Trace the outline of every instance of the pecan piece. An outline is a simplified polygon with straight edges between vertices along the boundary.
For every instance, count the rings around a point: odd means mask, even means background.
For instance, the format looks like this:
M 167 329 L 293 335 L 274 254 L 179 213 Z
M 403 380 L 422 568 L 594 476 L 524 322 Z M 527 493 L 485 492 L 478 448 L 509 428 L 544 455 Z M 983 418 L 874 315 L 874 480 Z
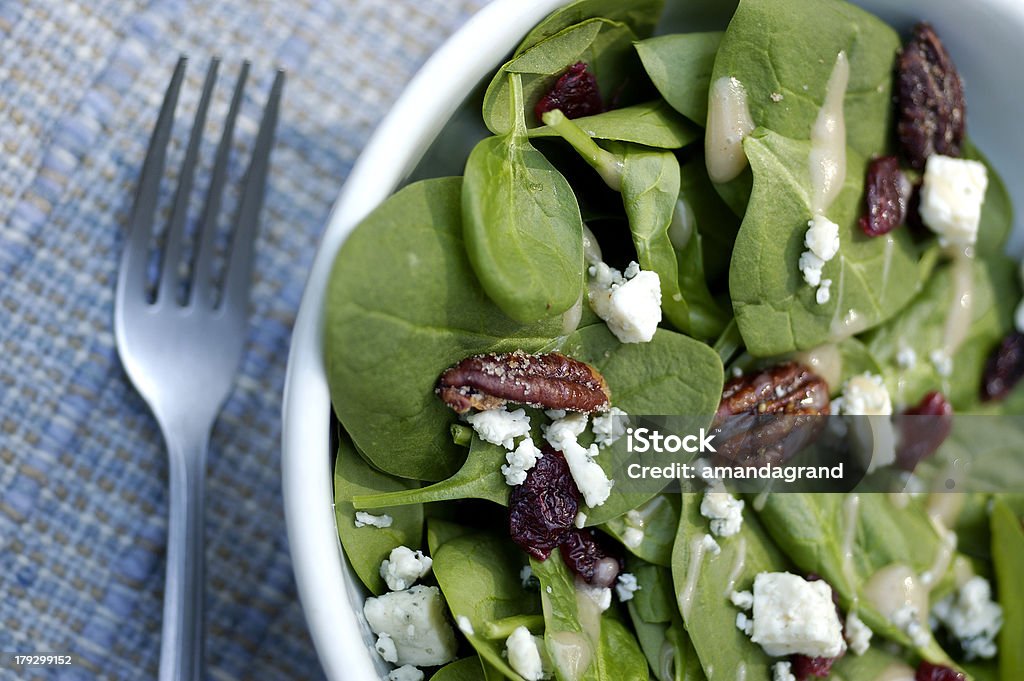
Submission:
M 509 353 L 477 355 L 465 359 L 441 374 L 435 391 L 445 403 L 458 413 L 464 413 L 473 408 L 484 410 L 498 408 L 508 401 L 546 409 L 561 409 L 569 411 L 588 413 L 607 410 L 610 402 L 610 394 L 605 380 L 597 370 L 585 363 L 558 353 L 534 355 L 516 351 Z
M 898 159 L 893 155 L 872 160 L 868 167 L 865 194 L 866 212 L 860 218 L 860 229 L 868 236 L 873 237 L 887 234 L 904 223 L 907 217 L 908 203 L 914 187 L 900 169 Z
M 830 414 L 829 390 L 826 382 L 804 366 L 792 361 L 750 374 L 737 377 L 727 382 L 712 427 L 716 435 L 719 462 L 748 465 L 761 465 L 768 462 L 778 463 L 787 459 L 815 439 L 824 425 L 824 421 L 813 417 Z
M 534 111 L 537 121 L 541 120 L 544 113 L 557 109 L 570 119 L 601 113 L 604 109 L 596 78 L 585 62 L 577 62 L 568 68 L 559 78 L 549 92 L 542 96 L 535 106 Z
M 988 359 L 984 370 L 981 389 L 981 398 L 982 402 L 998 401 L 1006 398 L 1024 376 L 1024 334 L 1017 332 L 1011 332 L 992 353 Z
M 898 136 L 904 156 L 912 167 L 919 170 L 924 168 L 928 157 L 935 153 L 956 157 L 960 157 L 965 133 L 965 102 L 962 82 L 950 56 L 929 23 L 921 23 L 914 27 L 911 39 L 899 56 L 897 70 Z
M 542 450 L 543 455 L 527 473 L 526 481 L 512 488 L 509 499 L 509 529 L 512 540 L 529 554 L 540 560 L 545 560 L 553 549 L 563 542 L 573 525 L 579 507 L 579 493 L 563 455 L 546 445 Z

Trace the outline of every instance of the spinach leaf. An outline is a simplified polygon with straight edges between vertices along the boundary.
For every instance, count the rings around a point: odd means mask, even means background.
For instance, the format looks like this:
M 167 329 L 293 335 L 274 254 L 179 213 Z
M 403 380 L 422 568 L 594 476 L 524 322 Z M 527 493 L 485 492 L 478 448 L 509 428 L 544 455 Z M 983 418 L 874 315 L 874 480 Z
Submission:
M 470 261 L 485 291 L 505 313 L 514 319 L 529 323 L 564 312 L 578 301 L 583 292 L 584 268 L 582 220 L 572 188 L 558 170 L 529 143 L 522 114 L 522 93 L 519 74 L 511 74 L 514 127 L 505 135 L 487 138 L 478 143 L 467 160 L 462 196 L 463 233 Z
M 608 521 L 602 528 L 625 545 L 629 552 L 645 561 L 667 567 L 671 565 L 671 555 L 678 522 L 680 504 L 678 496 L 674 494 L 660 494 L 635 509 L 637 515 L 629 522 L 642 521 L 643 538 L 637 546 L 626 545 L 623 541 L 630 524 L 625 516 L 619 516 Z
M 868 350 L 883 365 L 888 390 L 898 404 L 916 405 L 926 393 L 941 388 L 958 412 L 972 409 L 979 401 L 979 388 L 988 354 L 1010 328 L 1018 289 L 1016 266 L 1003 256 L 994 254 L 985 260 L 966 260 L 939 267 L 925 283 L 924 289 L 897 316 L 864 337 Z M 953 352 L 952 374 L 944 377 L 930 358 L 933 353 L 944 354 L 950 344 L 947 335 L 961 333 L 961 328 L 947 329 L 951 315 L 966 291 L 958 281 L 963 276 L 972 282 L 970 320 L 965 320 L 964 339 Z M 897 359 L 900 351 L 912 350 L 917 360 L 910 366 L 901 366 Z
M 392 516 L 391 527 L 381 528 L 370 526 L 356 527 L 353 498 L 360 493 L 407 489 L 416 483 L 395 478 L 375 470 L 360 457 L 346 436 L 342 435 L 338 450 L 334 474 L 336 523 L 340 540 L 350 564 L 364 585 L 376 596 L 388 590 L 379 573 L 380 563 L 388 557 L 392 549 L 403 545 L 413 548 L 420 547 L 423 533 L 423 508 L 419 505 L 383 508 L 377 513 Z
M 882 677 L 884 673 L 898 669 L 904 671 L 907 678 L 914 678 L 914 668 L 909 666 L 903 659 L 877 645 L 872 645 L 863 655 L 847 654 L 838 659 L 833 668 L 833 676 L 840 678 L 844 681 L 876 681 Z
M 503 447 L 486 442 L 474 435 L 467 458 L 460 469 L 452 477 L 424 487 L 370 494 L 359 495 L 353 498 L 353 502 L 358 509 L 370 509 L 471 498 L 483 499 L 507 506 L 509 488 L 500 469 L 505 462 L 506 451 Z
M 621 344 L 604 325 L 595 325 L 579 330 L 566 341 L 563 353 L 594 365 L 606 379 L 612 396 L 612 404 L 632 415 L 680 415 L 690 430 L 710 425 L 720 399 L 724 373 L 718 355 L 707 345 L 664 329 L 659 329 L 650 343 L 641 344 Z M 588 510 L 587 524 L 592 526 L 604 523 L 642 504 L 656 494 L 657 490 L 629 492 L 616 490 L 602 506 Z M 595 459 L 612 479 L 630 456 L 614 447 L 606 449 Z
M 664 35 L 637 42 L 635 47 L 650 79 L 669 105 L 695 123 L 702 126 L 706 123 L 708 106 L 708 93 L 716 55 L 723 36 L 723 31 Z
M 998 172 L 979 149 L 968 139 L 964 146 L 964 157 L 984 163 L 987 169 L 988 185 L 983 204 L 975 251 L 980 257 L 1003 256 L 1007 240 L 1013 227 L 1013 208 L 1010 196 Z
M 680 202 L 685 206 L 676 208 L 687 216 L 692 215 L 695 227 L 702 240 L 702 262 L 708 281 L 715 281 L 727 273 L 736 237 L 740 227 L 740 219 L 718 195 L 707 173 L 706 165 L 702 154 L 698 154 L 680 166 Z M 681 218 L 677 212 L 676 219 Z
M 458 660 L 448 664 L 441 668 L 430 677 L 431 681 L 478 681 L 484 672 L 480 658 L 476 656 L 472 656 Z
M 688 633 L 708 679 L 712 681 L 742 678 L 769 679 L 775 660 L 769 657 L 735 625 L 737 610 L 728 599 L 733 590 L 751 590 L 755 576 L 760 572 L 784 571 L 788 566 L 786 559 L 768 538 L 757 519 L 744 508 L 744 521 L 739 534 L 719 539 L 720 553 L 714 556 L 703 548 L 702 539 L 708 532 L 708 520 L 700 515 L 701 494 L 683 493 L 682 498 L 682 512 L 672 560 L 672 572 L 678 604 Z
M 635 609 L 637 615 L 646 622 L 670 624 L 679 614 L 675 602 L 675 593 L 670 568 L 652 564 L 634 557 L 627 557 L 625 570 L 636 577 L 639 588 L 629 602 Z
M 577 590 L 573 576 L 556 548 L 545 561 L 530 560 L 534 576 L 538 577 L 545 623 L 545 645 L 555 668 L 557 678 L 562 681 L 648 681 L 647 664 L 635 638 L 623 625 L 608 613 L 603 614 L 591 598 Z
M 555 317 L 527 326 L 508 318 L 483 294 L 467 259 L 461 235 L 459 178 L 444 178 L 412 184 L 392 196 L 358 225 L 339 251 L 328 286 L 325 304 L 325 362 L 334 410 L 354 440 L 373 466 L 396 476 L 438 481 L 455 473 L 465 456 L 465 449 L 453 444 L 448 431 L 456 416 L 432 393 L 439 374 L 454 363 L 476 353 L 522 350 L 532 353 L 550 345 L 562 332 L 562 321 Z
M 743 142 L 754 173 L 753 193 L 735 245 L 730 268 L 730 290 L 737 321 L 749 352 L 756 356 L 769 356 L 817 346 L 829 340 L 839 340 L 872 327 L 896 314 L 912 298 L 918 287 L 917 267 L 914 247 L 907 230 L 896 230 L 885 237 L 868 238 L 858 227 L 865 162 L 853 149 L 847 149 L 848 165 L 843 189 L 828 211 L 828 217 L 838 225 L 841 243 L 838 254 L 825 265 L 822 277 L 832 281 L 830 302 L 818 305 L 814 288 L 806 284 L 798 267 L 808 222 L 814 214 L 809 196 L 811 184 L 808 159 L 811 143 L 789 139 L 760 128 Z
M 992 554 L 996 572 L 999 601 L 1003 608 L 1004 621 L 999 640 L 1001 681 L 1013 681 L 1024 676 L 1024 648 L 1020 645 L 1024 638 L 1024 584 L 1020 577 L 1024 570 L 1024 527 L 1021 520 L 1002 499 L 997 498 L 992 513 Z
M 647 37 L 652 33 L 663 8 L 664 0 L 576 0 L 555 11 L 539 23 L 529 32 L 517 48 L 515 54 L 520 54 L 531 47 L 569 27 L 589 19 L 599 17 L 623 23 L 629 26 L 637 36 Z
M 707 681 L 707 677 L 704 672 L 692 641 L 687 633 L 678 612 L 674 618 L 666 633 L 666 639 L 672 650 L 671 664 L 672 676 L 668 677 L 674 681 Z
M 951 582 L 949 566 L 952 562 L 939 558 L 947 550 L 923 509 L 914 503 L 899 508 L 886 494 L 853 495 L 786 493 L 770 495 L 759 514 L 772 538 L 803 572 L 819 574 L 834 588 L 845 608 L 854 607 L 861 618 L 875 633 L 916 649 L 919 654 L 935 663 L 950 664 L 949 658 L 934 640 L 927 625 L 928 640 L 926 645 L 915 646 L 907 634 L 892 623 L 867 596 L 866 588 L 870 579 L 882 569 L 895 564 L 907 565 L 916 575 L 945 564 L 943 574 L 936 575 L 931 590 L 940 591 Z M 918 590 L 929 586 L 916 585 Z
M 507 133 L 515 124 L 515 116 L 522 114 L 530 127 L 538 125 L 533 110 L 538 100 L 551 89 L 557 80 L 570 66 L 581 61 L 587 64 L 597 80 L 599 90 L 605 97 L 618 91 L 633 79 L 633 74 L 643 71 L 631 45 L 637 37 L 626 24 L 602 18 L 592 18 L 565 28 L 518 54 L 500 68 L 485 91 L 483 103 L 483 118 L 487 128 L 497 135 Z M 513 94 L 507 76 L 512 73 L 521 74 L 524 96 L 518 112 L 513 115 Z
M 489 534 L 472 532 L 449 539 L 433 550 L 433 570 L 454 618 L 467 617 L 475 633 L 463 632 L 482 660 L 513 680 L 521 678 L 509 666 L 502 654 L 505 641 L 488 639 L 482 635 L 487 623 L 514 615 L 540 613 L 540 603 L 535 593 L 524 590 L 519 575 L 524 555 L 510 540 Z
M 652 677 L 662 681 L 672 681 L 671 669 L 665 669 L 662 660 L 666 655 L 666 650 L 672 650 L 668 646 L 667 635 L 669 624 L 662 622 L 649 622 L 642 619 L 638 614 L 634 603 L 630 600 L 627 604 L 627 608 L 638 643 L 647 661 Z
M 629 142 L 664 149 L 677 149 L 688 145 L 703 137 L 701 130 L 681 117 L 662 100 L 611 110 L 598 114 L 572 119 L 591 138 Z M 529 130 L 530 138 L 558 136 L 558 132 L 547 125 Z

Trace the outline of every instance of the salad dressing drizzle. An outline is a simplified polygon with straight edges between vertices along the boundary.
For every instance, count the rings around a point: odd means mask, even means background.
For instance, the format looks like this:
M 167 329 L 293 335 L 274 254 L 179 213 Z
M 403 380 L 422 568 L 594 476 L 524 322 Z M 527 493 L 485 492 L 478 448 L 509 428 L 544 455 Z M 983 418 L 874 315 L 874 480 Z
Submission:
M 902 662 L 893 662 L 884 668 L 875 681 L 914 681 L 916 672 L 908 665 Z
M 944 330 L 942 353 L 948 358 L 952 358 L 966 339 L 971 325 L 974 293 L 972 264 L 973 258 L 973 248 L 954 251 L 952 263 L 953 292 Z
M 811 148 L 809 156 L 810 174 L 812 187 L 811 208 L 816 215 L 824 215 L 842 189 L 846 173 L 846 130 L 844 112 L 845 96 L 849 80 L 849 63 L 845 51 L 840 51 L 826 86 L 824 100 L 811 131 Z
M 561 673 L 561 676 L 570 681 L 576 681 L 581 678 L 590 664 L 592 656 L 590 645 L 586 638 L 580 633 L 568 631 L 560 631 L 550 635 L 549 642 L 554 664 Z
M 706 165 L 710 179 L 716 183 L 723 183 L 735 179 L 748 166 L 748 160 L 743 147 L 743 141 L 756 127 L 749 109 L 746 90 L 741 82 L 733 77 L 721 77 L 714 82 L 710 89 L 705 145 Z
M 702 568 L 705 549 L 702 535 L 699 535 L 690 540 L 690 556 L 684 588 L 678 595 L 681 613 L 685 621 L 688 620 L 696 590 L 697 582 Z
M 736 681 L 746 681 L 747 673 L 746 663 L 741 662 L 737 668 L 736 675 Z
M 747 544 L 746 543 L 746 537 L 740 536 L 736 548 L 736 553 L 728 578 L 724 596 L 729 597 L 734 590 L 737 581 L 745 565 Z
M 843 561 L 842 568 L 844 576 L 851 584 L 855 584 L 855 576 L 853 562 L 854 549 L 860 502 L 860 494 L 851 494 L 843 501 L 843 532 L 842 551 Z
M 830 388 L 837 388 L 841 382 L 843 364 L 843 360 L 838 346 L 833 343 L 827 343 L 809 350 L 798 353 L 793 358 L 798 362 L 805 365 L 826 382 Z

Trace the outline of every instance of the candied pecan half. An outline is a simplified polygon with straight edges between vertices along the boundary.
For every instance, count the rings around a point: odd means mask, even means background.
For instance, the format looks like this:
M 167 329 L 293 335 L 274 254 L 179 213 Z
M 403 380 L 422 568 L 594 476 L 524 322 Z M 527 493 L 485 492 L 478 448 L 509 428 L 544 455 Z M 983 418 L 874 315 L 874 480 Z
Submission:
M 961 673 L 947 667 L 933 664 L 926 661 L 922 661 L 916 670 L 915 681 L 965 681 L 965 676 Z
M 553 549 L 562 543 L 575 520 L 579 504 L 579 493 L 563 455 L 546 444 L 542 449 L 543 455 L 527 473 L 526 481 L 512 488 L 509 499 L 509 529 L 513 541 L 531 555 L 540 560 L 545 560 Z
M 508 401 L 546 409 L 559 409 L 587 413 L 607 410 L 610 402 L 610 394 L 605 380 L 596 369 L 585 363 L 558 353 L 534 355 L 517 351 L 509 353 L 478 355 L 465 359 L 441 374 L 435 391 L 445 403 L 458 413 L 464 413 L 473 408 L 482 410 L 498 408 Z
M 870 162 L 867 172 L 865 194 L 866 211 L 859 219 L 860 228 L 868 236 L 873 237 L 887 234 L 904 223 L 907 217 L 908 205 L 913 189 L 912 185 L 900 169 L 897 157 L 888 156 L 875 159 Z
M 921 23 L 914 27 L 911 39 L 900 54 L 897 67 L 898 136 L 903 154 L 912 168 L 923 170 L 928 157 L 935 153 L 956 157 L 961 155 L 966 123 L 964 93 L 961 79 L 949 54 L 929 23 Z
M 534 111 L 537 120 L 540 121 L 544 113 L 557 109 L 561 110 L 566 117 L 571 119 L 601 113 L 604 109 L 596 79 L 585 62 L 577 62 L 561 75 L 551 90 L 541 97 L 535 106 Z
M 619 559 L 612 556 L 597 540 L 593 530 L 582 530 L 574 527 L 568 532 L 560 546 L 561 555 L 570 569 L 589 584 L 599 587 L 609 587 L 614 584 L 622 568 Z
M 792 361 L 763 370 L 734 378 L 725 384 L 722 397 L 712 427 L 716 435 L 717 458 L 719 463 L 762 465 L 769 462 L 778 463 L 787 459 L 816 438 L 824 424 L 824 420 L 813 417 L 830 414 L 829 390 L 826 382 L 804 366 Z
M 988 359 L 983 373 L 981 391 L 981 398 L 983 402 L 1003 400 L 1024 377 L 1024 334 L 1017 332 L 1012 332 L 1004 338 L 1000 345 L 992 353 Z
M 896 452 L 896 466 L 904 470 L 912 472 L 920 461 L 932 456 L 951 433 L 953 409 L 951 404 L 941 392 L 933 391 L 924 396 L 917 406 L 905 410 L 902 416 L 897 418 L 897 425 L 900 435 L 899 445 Z

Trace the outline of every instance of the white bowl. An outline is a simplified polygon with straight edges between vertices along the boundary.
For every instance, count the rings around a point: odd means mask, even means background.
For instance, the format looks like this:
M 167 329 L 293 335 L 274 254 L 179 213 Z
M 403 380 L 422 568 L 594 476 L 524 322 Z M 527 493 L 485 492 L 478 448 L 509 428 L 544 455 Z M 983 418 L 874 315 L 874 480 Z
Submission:
M 459 105 L 473 88 L 496 69 L 531 27 L 566 0 L 497 0 L 476 14 L 429 59 L 379 126 L 352 171 L 333 210 L 307 284 L 293 332 L 283 406 L 283 492 L 288 533 L 299 594 L 319 658 L 330 681 L 368 681 L 386 678 L 387 666 L 370 650 L 374 639 L 358 614 L 366 594 L 347 564 L 338 539 L 333 508 L 331 457 L 328 441 L 330 401 L 322 353 L 323 304 L 328 277 L 336 253 L 353 227 L 399 186 L 428 155 L 415 175 L 460 174 L 465 155 L 483 133 L 478 110 Z M 1024 141 L 1019 122 L 1024 103 L 1020 42 L 1024 33 L 1024 4 L 1017 0 L 861 0 L 857 3 L 902 30 L 922 18 L 932 22 L 947 44 L 966 82 L 970 134 L 1000 171 L 1018 207 L 1024 208 Z M 662 24 L 663 31 L 684 31 L 723 27 L 735 2 L 666 0 L 670 6 Z M 1015 251 L 1024 238 L 1021 214 L 1017 214 L 1012 245 Z

